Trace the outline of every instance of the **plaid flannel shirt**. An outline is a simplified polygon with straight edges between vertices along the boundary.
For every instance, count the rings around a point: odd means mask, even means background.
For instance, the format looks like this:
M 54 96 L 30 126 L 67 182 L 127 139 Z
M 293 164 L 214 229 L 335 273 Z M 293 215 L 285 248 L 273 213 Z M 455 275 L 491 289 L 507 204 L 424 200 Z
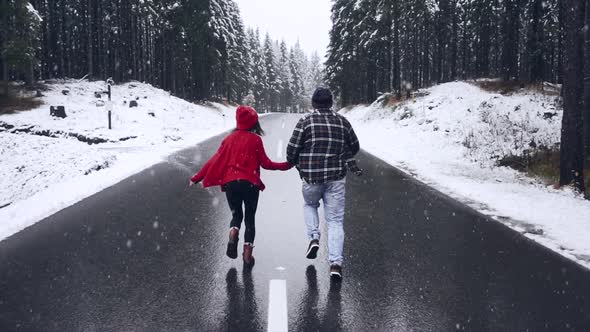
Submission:
M 346 161 L 358 153 L 360 147 L 358 139 L 351 125 L 345 117 L 330 110 L 316 110 L 300 119 L 295 128 L 287 148 L 287 160 L 292 164 L 296 165 L 302 178 L 307 182 L 312 184 L 323 183 L 343 179 L 347 173 Z

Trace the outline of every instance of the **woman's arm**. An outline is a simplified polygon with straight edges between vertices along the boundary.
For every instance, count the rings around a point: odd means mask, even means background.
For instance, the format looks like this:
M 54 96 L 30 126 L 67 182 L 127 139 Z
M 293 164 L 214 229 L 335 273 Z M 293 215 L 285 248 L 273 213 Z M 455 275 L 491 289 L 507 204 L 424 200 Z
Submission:
M 260 162 L 261 167 L 268 170 L 278 170 L 285 171 L 290 169 L 294 166 L 288 162 L 283 162 L 279 163 L 271 161 L 268 157 L 266 153 L 261 139 L 259 138 L 257 142 L 257 146 L 258 158 Z
M 208 160 L 201 170 L 190 179 L 191 182 L 196 183 L 201 182 L 205 177 L 207 173 L 212 162 L 216 155 L 215 155 L 210 159 Z
M 206 163 L 199 172 L 192 177 L 191 177 L 190 181 L 193 183 L 197 183 L 203 180 L 207 174 L 210 167 L 213 162 L 218 156 L 222 150 L 225 144 L 225 140 L 224 140 L 219 148 L 216 152 Z

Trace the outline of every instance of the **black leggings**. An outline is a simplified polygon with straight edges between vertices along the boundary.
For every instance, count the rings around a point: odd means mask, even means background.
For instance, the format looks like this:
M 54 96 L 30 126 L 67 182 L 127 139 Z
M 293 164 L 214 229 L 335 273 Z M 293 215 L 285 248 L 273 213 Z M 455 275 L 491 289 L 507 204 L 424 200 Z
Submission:
M 253 243 L 255 238 L 255 217 L 259 196 L 259 188 L 250 182 L 243 180 L 238 180 L 225 184 L 224 188 L 229 206 L 232 212 L 233 217 L 230 226 L 240 228 L 243 219 L 244 219 L 246 228 L 245 233 L 245 243 Z M 243 205 L 245 211 L 241 210 Z

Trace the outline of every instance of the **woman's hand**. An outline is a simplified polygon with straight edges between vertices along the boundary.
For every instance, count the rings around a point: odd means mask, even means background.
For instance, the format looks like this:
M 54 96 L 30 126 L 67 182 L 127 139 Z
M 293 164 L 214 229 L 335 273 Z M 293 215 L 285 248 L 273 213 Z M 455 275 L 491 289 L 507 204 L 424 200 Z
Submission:
M 189 187 L 191 187 L 196 184 L 198 183 L 196 182 L 191 181 L 193 180 L 189 180 Z

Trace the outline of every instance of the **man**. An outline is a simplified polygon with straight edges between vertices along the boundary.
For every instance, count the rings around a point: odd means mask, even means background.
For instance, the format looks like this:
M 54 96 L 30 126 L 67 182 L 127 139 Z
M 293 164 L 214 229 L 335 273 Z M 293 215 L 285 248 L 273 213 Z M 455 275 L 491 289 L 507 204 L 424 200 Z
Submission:
M 326 221 L 328 229 L 328 246 L 331 277 L 338 279 L 342 278 L 344 231 L 343 226 L 345 202 L 345 180 L 347 172 L 346 162 L 354 157 L 360 149 L 356 134 L 347 119 L 332 110 L 333 100 L 332 93 L 327 88 L 319 88 L 313 93 L 312 102 L 314 111 L 300 119 L 295 128 L 287 149 L 287 160 L 292 164 L 296 165 L 303 181 L 302 190 L 304 201 L 304 216 L 310 242 L 305 256 L 310 259 L 316 258 L 319 247 L 320 234 L 318 209 L 320 199 L 323 200 Z

